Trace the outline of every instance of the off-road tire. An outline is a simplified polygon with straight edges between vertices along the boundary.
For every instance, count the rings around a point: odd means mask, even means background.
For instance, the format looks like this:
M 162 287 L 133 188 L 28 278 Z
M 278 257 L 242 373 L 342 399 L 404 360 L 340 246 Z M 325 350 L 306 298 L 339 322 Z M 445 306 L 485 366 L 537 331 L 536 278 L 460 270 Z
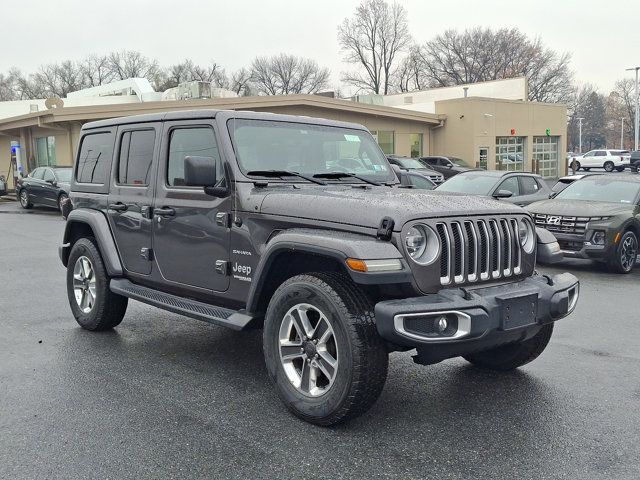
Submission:
M 263 337 L 263 347 L 267 370 L 279 396 L 288 409 L 298 417 L 308 422 L 323 426 L 333 425 L 356 417 L 364 413 L 375 403 L 385 384 L 388 366 L 388 355 L 385 345 L 379 336 L 374 322 L 373 303 L 359 288 L 344 275 L 332 273 L 309 273 L 293 277 L 285 281 L 272 296 L 265 317 Z M 334 382 L 327 392 L 318 397 L 309 397 L 298 391 L 286 375 L 281 359 L 279 333 L 285 314 L 294 306 L 301 303 L 310 304 L 323 312 L 333 328 L 338 349 L 338 364 Z
M 32 202 L 29 200 L 28 191 L 26 188 L 22 188 L 18 196 L 18 200 L 20 204 L 23 209 L 31 209 L 33 206 Z
M 544 350 L 548 344 L 553 332 L 553 322 L 543 326 L 539 332 L 531 338 L 520 342 L 499 347 L 470 355 L 464 356 L 465 359 L 476 366 L 487 369 L 501 371 L 510 371 L 526 364 L 536 359 Z
M 63 214 L 63 202 L 68 199 L 68 195 L 64 193 L 61 193 L 58 197 L 58 208 L 61 214 Z
M 614 273 L 628 274 L 632 272 L 636 262 L 635 258 L 632 260 L 629 259 L 625 262 L 623 258 L 624 251 L 623 250 L 629 241 L 635 248 L 636 255 L 637 258 L 639 242 L 636 235 L 633 231 L 629 230 L 624 232 L 620 239 L 616 248 L 615 249 L 611 259 L 607 263 L 608 270 Z
M 93 238 L 80 238 L 73 246 L 70 253 L 67 266 L 67 290 L 69 303 L 75 319 L 82 328 L 92 331 L 101 331 L 113 328 L 120 324 L 125 314 L 129 298 L 113 293 L 109 288 L 110 278 L 107 273 L 99 251 Z M 75 297 L 73 285 L 74 269 L 77 259 L 82 256 L 87 257 L 92 264 L 96 282 L 96 297 L 95 302 L 90 312 L 85 313 L 81 310 Z
M 614 163 L 611 161 L 606 161 L 603 165 L 604 170 L 608 172 L 612 172 L 614 169 Z

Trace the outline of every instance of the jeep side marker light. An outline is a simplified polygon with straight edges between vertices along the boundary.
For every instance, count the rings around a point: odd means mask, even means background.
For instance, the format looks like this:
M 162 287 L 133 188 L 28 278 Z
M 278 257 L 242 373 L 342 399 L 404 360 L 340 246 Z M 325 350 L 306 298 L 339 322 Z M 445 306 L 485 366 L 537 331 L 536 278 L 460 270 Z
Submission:
M 347 265 L 352 271 L 363 272 L 374 272 L 395 271 L 402 270 L 402 264 L 400 259 L 391 259 L 365 260 L 349 258 L 345 260 Z

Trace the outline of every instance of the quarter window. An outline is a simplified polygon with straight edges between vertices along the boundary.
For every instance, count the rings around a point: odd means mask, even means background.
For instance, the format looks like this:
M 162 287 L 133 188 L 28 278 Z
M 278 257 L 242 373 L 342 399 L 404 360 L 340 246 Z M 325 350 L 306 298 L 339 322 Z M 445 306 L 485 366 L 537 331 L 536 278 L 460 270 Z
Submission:
M 111 164 L 111 159 L 113 151 L 113 135 L 109 132 L 102 133 L 90 134 L 83 137 L 82 143 L 76 169 L 76 181 L 80 183 L 105 184 Z
M 145 186 L 149 184 L 149 177 L 152 165 L 155 141 L 155 130 L 137 130 L 125 132 L 121 138 L 118 174 L 118 184 L 127 185 Z
M 173 130 L 171 134 L 169 148 L 169 154 L 166 179 L 169 186 L 184 186 L 184 161 L 186 156 L 193 156 L 210 157 L 217 165 L 216 171 L 219 178 L 223 176 L 223 167 L 213 129 L 206 127 L 196 127 L 192 128 L 181 128 Z
M 44 169 L 42 168 L 37 168 L 29 175 L 31 178 L 36 179 L 42 180 L 43 179 Z

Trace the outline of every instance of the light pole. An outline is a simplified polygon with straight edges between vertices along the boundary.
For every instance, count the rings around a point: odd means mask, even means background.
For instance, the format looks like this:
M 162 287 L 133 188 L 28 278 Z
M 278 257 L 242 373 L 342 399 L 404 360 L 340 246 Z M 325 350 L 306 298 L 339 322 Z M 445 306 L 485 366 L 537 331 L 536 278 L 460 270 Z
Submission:
M 640 66 L 635 66 L 637 67 L 628 68 L 627 71 L 635 71 L 635 91 L 636 95 L 635 110 L 634 146 L 634 150 L 638 151 L 639 137 L 639 128 L 640 106 L 640 98 L 638 82 L 638 73 L 640 69 Z
M 624 148 L 623 144 L 624 126 L 624 117 L 621 117 L 621 126 L 620 145 L 620 149 L 623 150 Z
M 582 153 L 582 122 L 584 119 L 584 117 L 580 117 L 576 119 L 579 121 L 579 153 Z

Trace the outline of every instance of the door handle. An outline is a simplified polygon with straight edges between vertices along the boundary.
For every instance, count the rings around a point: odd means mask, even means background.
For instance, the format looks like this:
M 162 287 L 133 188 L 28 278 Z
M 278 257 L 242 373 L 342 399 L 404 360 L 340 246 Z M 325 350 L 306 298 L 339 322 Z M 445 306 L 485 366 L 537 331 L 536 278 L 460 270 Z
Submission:
M 167 216 L 171 216 L 175 215 L 175 211 L 173 208 L 167 207 L 163 207 L 165 208 L 155 208 L 153 211 L 154 215 L 166 217 Z
M 121 203 L 117 203 L 113 204 L 109 204 L 108 208 L 111 210 L 113 210 L 119 212 L 123 212 L 127 210 L 128 208 L 129 207 L 125 204 Z

